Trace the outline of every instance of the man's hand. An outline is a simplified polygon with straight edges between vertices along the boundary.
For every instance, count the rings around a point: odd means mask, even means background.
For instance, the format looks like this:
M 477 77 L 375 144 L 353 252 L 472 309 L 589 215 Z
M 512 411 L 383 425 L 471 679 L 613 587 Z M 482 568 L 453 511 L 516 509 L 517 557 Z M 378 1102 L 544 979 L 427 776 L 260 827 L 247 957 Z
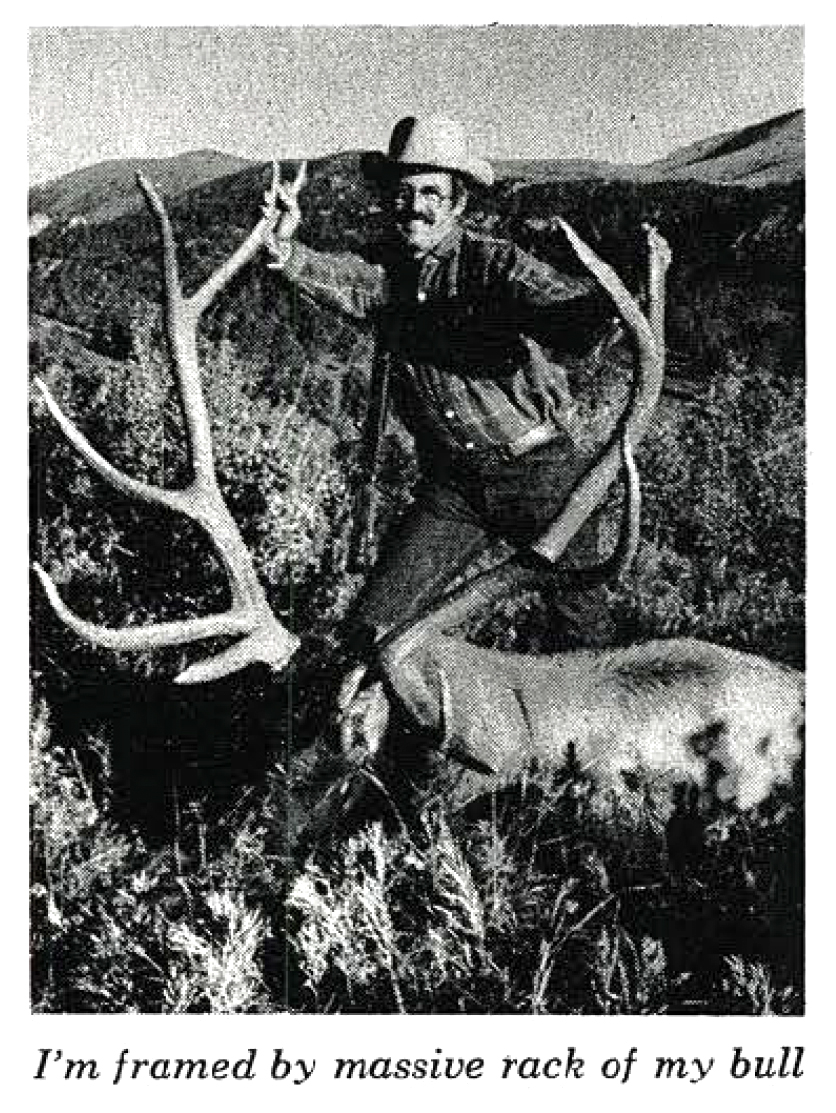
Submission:
M 342 681 L 337 701 L 337 707 L 341 749 L 345 757 L 360 761 L 367 760 L 374 756 L 387 729 L 389 714 L 389 704 L 381 682 L 376 681 L 360 691 L 368 672 L 368 666 L 361 664 L 353 668 Z
M 265 246 L 272 252 L 277 252 L 277 241 L 288 240 L 294 235 L 301 221 L 301 215 L 298 198 L 306 179 L 307 162 L 303 161 L 293 182 L 282 182 L 279 166 L 274 169 L 273 183 L 270 189 L 265 192 L 262 214 L 268 223 L 264 236 Z

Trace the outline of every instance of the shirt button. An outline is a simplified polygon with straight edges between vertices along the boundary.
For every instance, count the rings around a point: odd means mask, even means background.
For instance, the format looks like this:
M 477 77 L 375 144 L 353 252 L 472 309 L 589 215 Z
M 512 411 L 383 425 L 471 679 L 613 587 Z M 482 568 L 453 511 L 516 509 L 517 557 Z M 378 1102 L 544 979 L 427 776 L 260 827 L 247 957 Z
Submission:
M 456 415 L 454 409 L 448 409 L 443 412 L 446 419 L 453 419 Z
M 426 301 L 427 295 L 425 290 L 419 290 L 417 294 L 417 300 L 422 303 Z
M 471 451 L 475 449 L 475 443 L 471 441 L 467 441 L 464 446 L 466 450 Z

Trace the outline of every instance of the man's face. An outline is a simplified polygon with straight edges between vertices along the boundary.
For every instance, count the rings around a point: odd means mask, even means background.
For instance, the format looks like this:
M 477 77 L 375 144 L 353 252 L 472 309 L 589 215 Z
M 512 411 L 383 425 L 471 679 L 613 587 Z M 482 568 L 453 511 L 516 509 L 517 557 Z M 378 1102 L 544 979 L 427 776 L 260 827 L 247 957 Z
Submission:
M 388 198 L 390 215 L 397 233 L 415 255 L 423 255 L 437 245 L 453 227 L 464 208 L 466 200 L 464 192 L 455 200 L 453 177 L 448 172 L 422 172 L 402 175 L 393 184 Z

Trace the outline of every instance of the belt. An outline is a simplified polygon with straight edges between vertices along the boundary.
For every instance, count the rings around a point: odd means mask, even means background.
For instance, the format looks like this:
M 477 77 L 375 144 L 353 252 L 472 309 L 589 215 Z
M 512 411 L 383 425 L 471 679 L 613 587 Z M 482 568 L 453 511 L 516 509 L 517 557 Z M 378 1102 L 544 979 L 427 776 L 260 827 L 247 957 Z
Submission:
M 463 465 L 478 466 L 493 462 L 512 462 L 534 450 L 550 443 L 558 438 L 560 432 L 552 422 L 548 421 L 531 429 L 513 441 L 502 444 L 469 447 L 465 446 L 450 446 L 447 450 L 450 456 Z
M 558 438 L 558 430 L 553 423 L 549 421 L 533 428 L 515 440 L 505 445 L 497 447 L 497 451 L 502 455 L 512 459 L 522 456 L 535 449 L 551 442 Z

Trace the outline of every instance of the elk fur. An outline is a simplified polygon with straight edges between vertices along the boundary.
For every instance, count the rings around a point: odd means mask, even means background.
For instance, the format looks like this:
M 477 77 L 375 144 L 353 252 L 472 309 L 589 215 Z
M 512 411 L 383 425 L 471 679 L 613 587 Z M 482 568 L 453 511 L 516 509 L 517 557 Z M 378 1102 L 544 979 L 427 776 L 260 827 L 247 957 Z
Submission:
M 630 774 L 641 773 L 645 779 L 667 784 L 688 781 L 720 800 L 747 809 L 761 803 L 776 785 L 789 782 L 802 751 L 804 714 L 802 673 L 750 654 L 689 638 L 662 640 L 621 648 L 538 656 L 488 650 L 445 635 L 435 635 L 396 662 L 383 660 L 383 694 L 413 722 L 439 740 L 439 751 L 453 759 L 461 772 L 452 776 L 454 797 L 459 801 L 519 778 L 532 766 L 560 768 L 571 753 L 585 775 L 599 788 L 622 792 Z

